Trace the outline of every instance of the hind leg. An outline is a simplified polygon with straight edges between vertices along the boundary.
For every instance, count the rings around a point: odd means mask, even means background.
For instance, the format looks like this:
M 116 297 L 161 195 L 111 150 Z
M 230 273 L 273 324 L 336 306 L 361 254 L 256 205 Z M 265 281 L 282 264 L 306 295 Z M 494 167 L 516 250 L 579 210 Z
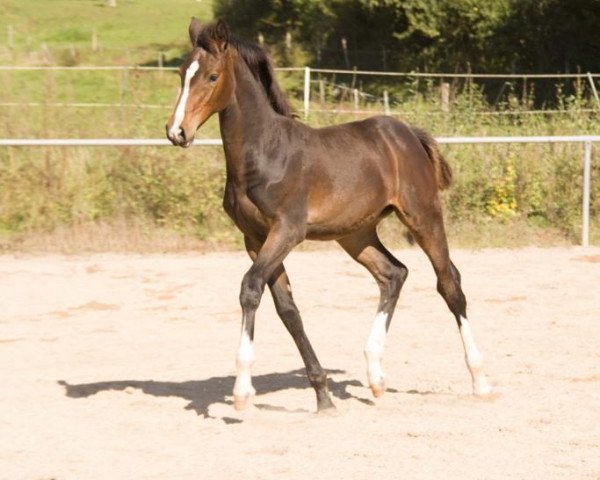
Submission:
M 476 344 L 466 312 L 466 300 L 462 290 L 460 273 L 450 259 L 441 210 L 437 199 L 425 215 L 407 217 L 399 212 L 400 219 L 406 224 L 417 241 L 430 259 L 437 277 L 437 289 L 454 315 L 458 325 L 465 353 L 465 361 L 472 378 L 473 394 L 478 395 L 485 395 L 491 392 L 491 388 L 483 371 L 482 356 Z
M 337 241 L 355 260 L 367 268 L 376 280 L 380 289 L 380 300 L 377 314 L 373 323 L 364 351 L 367 364 L 367 375 L 370 387 L 375 397 L 381 396 L 385 390 L 385 377 L 381 364 L 387 331 L 403 284 L 408 274 L 408 269 L 391 254 L 381 243 L 374 226 L 366 231 L 362 231 Z

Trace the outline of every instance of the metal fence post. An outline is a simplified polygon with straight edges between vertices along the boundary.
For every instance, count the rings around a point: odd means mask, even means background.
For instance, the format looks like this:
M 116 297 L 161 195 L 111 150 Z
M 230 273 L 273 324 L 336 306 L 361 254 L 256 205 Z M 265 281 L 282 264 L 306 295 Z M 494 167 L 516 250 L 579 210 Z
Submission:
M 310 78 L 311 76 L 310 67 L 305 67 L 304 86 L 304 115 L 305 119 L 308 118 L 309 111 L 310 91 Z
M 592 141 L 585 141 L 585 147 L 583 171 L 583 188 L 582 211 L 582 246 L 587 247 L 589 246 L 589 220 L 590 198 L 591 168 Z
M 384 114 L 388 116 L 390 115 L 389 96 L 388 91 L 386 90 L 384 90 L 383 94 Z
M 597 104 L 600 109 L 600 98 L 596 89 L 595 85 L 594 80 L 591 73 L 587 71 L 587 77 L 589 81 L 591 88 Z

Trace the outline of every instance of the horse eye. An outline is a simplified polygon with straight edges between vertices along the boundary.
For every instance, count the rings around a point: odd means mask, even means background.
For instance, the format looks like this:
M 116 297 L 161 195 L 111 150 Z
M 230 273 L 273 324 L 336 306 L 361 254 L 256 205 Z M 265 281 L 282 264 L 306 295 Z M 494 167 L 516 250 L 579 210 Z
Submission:
M 218 74 L 211 74 L 209 77 L 209 81 L 214 82 L 217 80 L 218 76 Z

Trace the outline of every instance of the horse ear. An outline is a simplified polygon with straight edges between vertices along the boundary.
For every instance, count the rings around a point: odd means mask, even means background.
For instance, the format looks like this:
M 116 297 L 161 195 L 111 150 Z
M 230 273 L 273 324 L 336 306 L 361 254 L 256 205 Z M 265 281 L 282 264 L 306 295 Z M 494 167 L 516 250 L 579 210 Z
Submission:
M 215 26 L 213 38 L 216 42 L 220 51 L 224 51 L 227 47 L 229 43 L 230 39 L 230 31 L 228 26 L 226 22 L 219 18 Z
M 197 43 L 200 33 L 202 27 L 199 21 L 196 17 L 192 17 L 191 24 L 190 22 L 189 29 L 189 34 L 191 42 L 193 47 L 197 47 Z

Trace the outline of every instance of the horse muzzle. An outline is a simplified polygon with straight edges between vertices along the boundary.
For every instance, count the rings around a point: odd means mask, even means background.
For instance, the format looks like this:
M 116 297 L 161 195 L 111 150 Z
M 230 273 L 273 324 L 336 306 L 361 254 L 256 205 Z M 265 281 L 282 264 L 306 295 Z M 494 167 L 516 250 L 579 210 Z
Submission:
M 173 145 L 185 148 L 187 148 L 192 144 L 193 138 L 188 139 L 185 132 L 184 128 L 179 128 L 175 130 L 169 128 L 169 124 L 167 122 L 166 126 L 166 135 Z

